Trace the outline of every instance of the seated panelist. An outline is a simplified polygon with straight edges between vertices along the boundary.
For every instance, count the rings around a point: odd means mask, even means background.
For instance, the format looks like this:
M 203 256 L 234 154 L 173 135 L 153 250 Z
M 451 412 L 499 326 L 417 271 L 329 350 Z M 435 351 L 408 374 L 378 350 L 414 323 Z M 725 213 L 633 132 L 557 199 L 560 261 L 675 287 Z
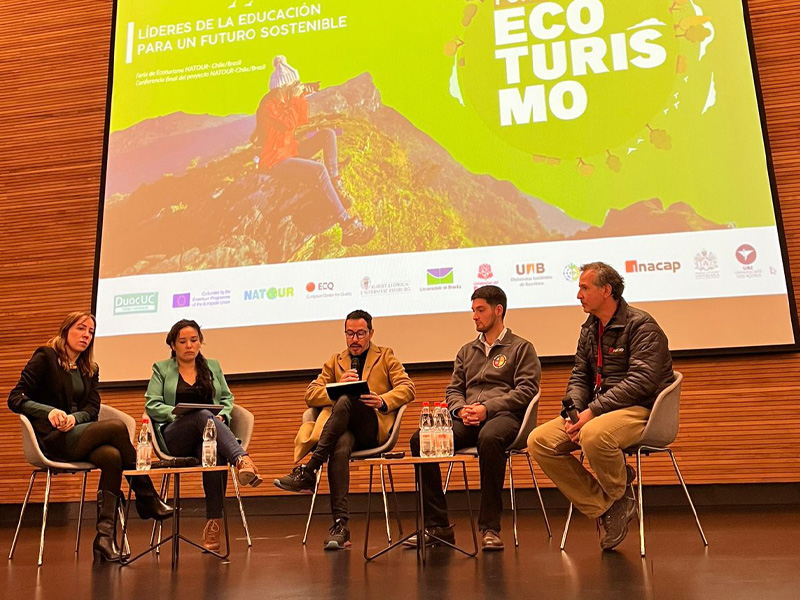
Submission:
M 101 471 L 97 494 L 97 534 L 93 543 L 94 561 L 118 561 L 120 552 L 115 541 L 115 516 L 121 493 L 122 471 L 136 467 L 136 455 L 126 424 L 120 419 L 98 420 L 101 402 L 98 390 L 99 370 L 93 355 L 94 336 L 96 320 L 91 313 L 76 311 L 66 316 L 57 333 L 45 346 L 37 348 L 8 397 L 8 406 L 14 412 L 26 415 L 31 422 L 39 445 L 44 455 L 54 461 L 69 462 L 86 461 L 96 465 Z M 172 515 L 172 509 L 160 500 L 149 477 L 133 477 L 128 480 L 136 495 L 136 509 L 141 518 L 162 520 Z
M 286 476 L 273 480 L 276 487 L 293 492 L 308 492 L 314 490 L 317 472 L 327 460 L 333 525 L 323 547 L 328 550 L 343 549 L 350 545 L 349 516 L 347 497 L 349 489 L 349 461 L 352 451 L 373 448 L 386 442 L 395 422 L 397 410 L 414 399 L 414 385 L 402 364 L 389 347 L 381 347 L 371 342 L 374 333 L 371 314 L 357 309 L 346 316 L 344 327 L 346 349 L 332 356 L 323 366 L 322 373 L 306 388 L 305 401 L 308 406 L 323 409 L 315 423 L 305 423 L 295 439 L 295 460 L 299 461 L 314 447 L 313 453 L 306 465 L 299 466 Z M 359 381 L 367 381 L 370 393 L 358 397 L 343 394 L 334 404 L 326 392 L 326 384 Z
M 173 325 L 166 337 L 166 344 L 171 348 L 171 358 L 154 363 L 151 377 L 146 393 L 146 411 L 151 420 L 159 446 L 168 454 L 173 456 L 202 458 L 203 432 L 210 418 L 215 425 L 218 451 L 217 465 L 229 463 L 234 465 L 239 483 L 255 487 L 261 483 L 257 468 L 229 428 L 234 400 L 218 361 L 205 358 L 201 351 L 204 338 L 200 327 L 195 321 L 183 319 Z M 209 550 L 216 551 L 220 549 L 220 528 L 227 476 L 226 472 L 209 472 L 203 474 L 203 486 L 206 497 L 206 525 L 204 529 L 202 545 Z M 224 407 L 216 416 L 209 410 L 195 410 L 177 418 L 172 412 L 174 407 L 181 403 L 220 405 Z

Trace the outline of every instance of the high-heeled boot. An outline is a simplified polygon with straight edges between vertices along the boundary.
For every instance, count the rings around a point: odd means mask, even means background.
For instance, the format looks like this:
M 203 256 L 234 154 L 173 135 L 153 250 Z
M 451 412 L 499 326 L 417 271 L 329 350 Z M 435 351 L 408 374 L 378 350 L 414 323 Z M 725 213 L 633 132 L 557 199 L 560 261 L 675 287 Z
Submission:
M 128 478 L 130 485 L 135 493 L 135 503 L 137 511 L 141 519 L 153 519 L 161 521 L 170 517 L 173 515 L 174 509 L 163 501 L 157 493 L 150 477 L 146 476 L 137 476 Z
M 93 543 L 93 556 L 95 562 L 116 562 L 120 560 L 120 552 L 116 542 L 115 518 L 119 497 L 112 492 L 104 490 L 97 490 L 97 517 L 96 528 L 97 534 Z

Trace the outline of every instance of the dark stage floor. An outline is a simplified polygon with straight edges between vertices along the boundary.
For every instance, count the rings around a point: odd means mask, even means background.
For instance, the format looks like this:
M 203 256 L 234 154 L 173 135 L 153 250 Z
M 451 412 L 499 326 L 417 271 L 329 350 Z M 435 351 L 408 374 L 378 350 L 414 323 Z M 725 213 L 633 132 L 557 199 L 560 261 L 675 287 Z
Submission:
M 68 598 L 151 600 L 161 597 L 197 600 L 275 598 L 460 598 L 512 598 L 621 599 L 644 598 L 660 600 L 701 599 L 705 600 L 766 599 L 800 599 L 800 511 L 783 508 L 705 508 L 699 513 L 711 546 L 703 548 L 688 509 L 649 509 L 646 519 L 647 558 L 639 558 L 637 529 L 633 529 L 617 553 L 600 552 L 594 523 L 583 517 L 574 518 L 566 553 L 558 549 L 566 512 L 556 510 L 551 515 L 554 537 L 548 540 L 539 512 L 521 510 L 520 547 L 514 551 L 509 514 L 503 533 L 507 551 L 468 558 L 443 548 L 430 551 L 426 569 L 418 564 L 414 550 L 397 550 L 366 564 L 362 556 L 364 515 L 353 516 L 353 548 L 344 551 L 324 552 L 321 545 L 328 525 L 326 515 L 316 516 L 307 547 L 301 544 L 303 516 L 254 516 L 250 518 L 253 547 L 248 551 L 236 512 L 232 521 L 232 555 L 226 563 L 183 545 L 178 570 L 171 570 L 169 549 L 158 558 L 148 555 L 132 566 L 91 566 L 92 520 L 85 522 L 80 556 L 74 555 L 74 521 L 54 523 L 47 529 L 44 567 L 37 568 L 38 530 L 33 526 L 24 527 L 14 560 L 8 561 L 0 590 L 0 597 L 30 600 Z M 146 523 L 135 521 L 132 536 L 134 550 L 143 548 L 150 532 Z M 184 533 L 200 536 L 204 520 L 186 516 L 182 521 Z M 456 515 L 458 542 L 470 542 L 466 514 Z M 6 525 L 0 529 L 0 546 L 7 553 L 14 529 Z M 383 541 L 378 514 L 373 536 L 375 549 Z

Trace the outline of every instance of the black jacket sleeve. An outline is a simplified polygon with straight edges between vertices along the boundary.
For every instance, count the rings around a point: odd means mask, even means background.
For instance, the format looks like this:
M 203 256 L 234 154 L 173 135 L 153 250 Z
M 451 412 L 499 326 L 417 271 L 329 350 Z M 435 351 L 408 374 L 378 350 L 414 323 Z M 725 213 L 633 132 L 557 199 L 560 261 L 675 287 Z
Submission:
M 34 400 L 44 404 L 49 404 L 41 400 L 40 387 L 47 378 L 48 364 L 48 360 L 45 348 L 39 348 L 35 352 L 24 368 L 22 372 L 19 380 L 10 393 L 8 399 L 8 405 L 11 410 L 16 413 L 22 413 L 21 407 L 23 403 L 29 400 Z

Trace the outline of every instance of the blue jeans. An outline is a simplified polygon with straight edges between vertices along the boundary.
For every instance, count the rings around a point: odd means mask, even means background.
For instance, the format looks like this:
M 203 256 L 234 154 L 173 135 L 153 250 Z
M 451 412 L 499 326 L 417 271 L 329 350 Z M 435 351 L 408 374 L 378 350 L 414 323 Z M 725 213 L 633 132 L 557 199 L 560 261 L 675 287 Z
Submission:
M 215 417 L 209 410 L 195 410 L 177 419 L 163 428 L 162 434 L 167 447 L 166 451 L 172 456 L 202 458 L 203 431 L 209 419 L 214 422 L 217 432 L 217 465 L 226 463 L 235 464 L 239 457 L 247 454 L 242 448 L 228 426 Z M 223 472 L 203 473 L 203 486 L 206 497 L 206 519 L 221 518 L 224 493 L 227 483 L 227 473 Z
M 341 224 L 347 221 L 349 217 L 332 182 L 332 178 L 338 177 L 338 162 L 336 140 L 336 133 L 331 129 L 323 129 L 318 131 L 311 137 L 299 143 L 298 150 L 298 156 L 285 159 L 273 166 L 269 173 L 283 180 L 291 182 L 310 182 L 314 188 L 313 192 L 320 202 L 329 204 L 334 214 Z M 311 159 L 320 150 L 323 154 L 324 165 Z

